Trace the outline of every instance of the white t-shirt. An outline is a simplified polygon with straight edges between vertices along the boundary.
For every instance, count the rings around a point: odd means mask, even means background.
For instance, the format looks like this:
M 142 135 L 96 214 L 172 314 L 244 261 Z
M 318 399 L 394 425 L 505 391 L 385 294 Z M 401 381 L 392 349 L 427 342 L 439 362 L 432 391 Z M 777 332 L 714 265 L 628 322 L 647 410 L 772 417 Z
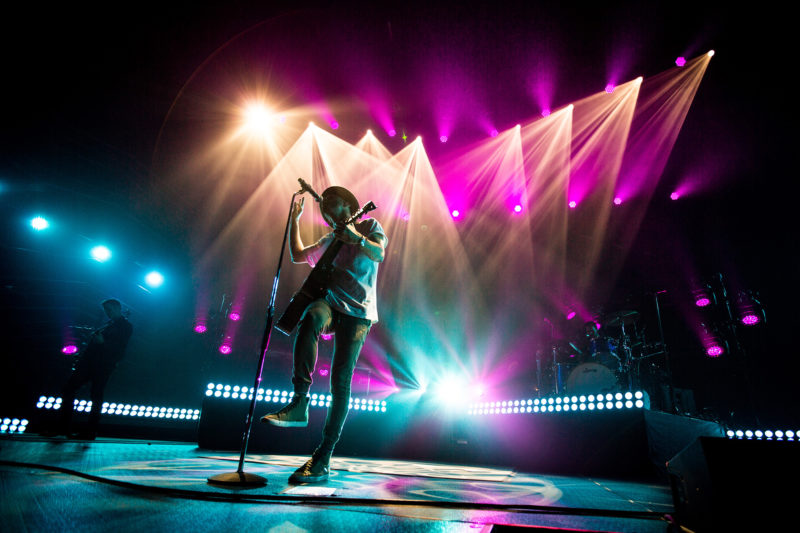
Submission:
M 333 261 L 334 272 L 325 299 L 332 308 L 347 315 L 367 319 L 374 323 L 378 321 L 377 302 L 377 275 L 379 263 L 374 261 L 367 256 L 358 244 L 352 245 L 344 244 Z M 384 247 L 389 242 L 379 222 L 371 217 L 355 223 L 356 230 L 370 240 L 379 235 L 383 237 Z M 309 266 L 314 267 L 321 258 L 328 245 L 335 239 L 331 231 L 310 247 L 306 255 Z

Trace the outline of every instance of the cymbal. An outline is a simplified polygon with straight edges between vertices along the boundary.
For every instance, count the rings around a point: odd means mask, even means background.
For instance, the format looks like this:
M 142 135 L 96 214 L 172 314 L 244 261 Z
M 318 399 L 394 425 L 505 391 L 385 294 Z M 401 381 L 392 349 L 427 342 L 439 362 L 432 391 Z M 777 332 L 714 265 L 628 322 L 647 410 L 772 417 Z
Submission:
M 639 315 L 638 311 L 628 310 L 620 311 L 610 314 L 605 320 L 605 326 L 618 326 L 624 324 L 628 324 L 632 323 L 638 319 Z

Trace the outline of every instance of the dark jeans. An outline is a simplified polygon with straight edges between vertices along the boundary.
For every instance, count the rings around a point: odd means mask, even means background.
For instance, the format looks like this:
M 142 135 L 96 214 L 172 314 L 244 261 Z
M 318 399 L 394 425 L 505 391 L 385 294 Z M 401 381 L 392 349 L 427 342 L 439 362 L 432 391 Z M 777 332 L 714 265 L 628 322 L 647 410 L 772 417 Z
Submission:
M 61 394 L 62 402 L 61 406 L 60 429 L 65 432 L 70 432 L 76 391 L 87 383 L 91 381 L 91 390 L 90 397 L 92 404 L 89 414 L 88 427 L 89 432 L 96 433 L 102 409 L 104 390 L 114 368 L 90 358 L 79 363 L 62 389 Z
M 325 300 L 320 299 L 313 302 L 307 307 L 301 320 L 294 344 L 294 362 L 293 377 L 294 391 L 298 394 L 308 394 L 312 382 L 311 375 L 315 367 L 317 356 L 318 338 L 323 331 L 334 331 L 334 352 L 331 365 L 330 377 L 331 405 L 328 411 L 323 432 L 323 439 L 319 451 L 330 454 L 338 441 L 348 412 L 352 378 L 357 360 L 371 326 L 370 320 L 345 315 L 332 309 Z

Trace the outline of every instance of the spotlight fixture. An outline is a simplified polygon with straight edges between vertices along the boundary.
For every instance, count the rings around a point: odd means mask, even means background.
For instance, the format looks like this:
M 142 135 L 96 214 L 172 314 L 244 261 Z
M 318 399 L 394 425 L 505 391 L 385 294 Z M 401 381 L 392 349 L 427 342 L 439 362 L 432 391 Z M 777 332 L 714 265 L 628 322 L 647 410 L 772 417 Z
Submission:
M 102 263 L 108 261 L 112 256 L 111 251 L 105 246 L 100 245 L 93 247 L 90 251 L 90 255 L 94 260 Z
M 714 302 L 715 298 L 713 292 L 707 287 L 698 288 L 693 290 L 692 293 L 695 305 L 702 308 L 710 305 Z
M 710 344 L 705 347 L 706 353 L 709 357 L 715 358 L 720 356 L 725 353 L 725 351 L 721 344 L 715 342 L 711 342 Z
M 676 59 L 675 63 L 678 67 L 682 67 L 685 66 L 686 62 L 686 58 L 681 56 Z
M 726 344 L 715 328 L 710 327 L 703 323 L 700 323 L 703 330 L 701 341 L 706 355 L 711 358 L 717 358 L 727 352 Z
M 673 200 L 677 200 L 680 198 L 680 194 L 676 191 L 670 194 L 670 199 Z
M 38 216 L 31 219 L 30 224 L 33 229 L 37 231 L 43 231 L 49 227 L 49 223 L 44 217 Z
M 161 286 L 164 282 L 164 278 L 162 274 L 156 271 L 150 271 L 145 277 L 145 282 L 149 287 L 153 288 L 157 288 Z
M 743 290 L 739 291 L 736 302 L 736 307 L 738 314 L 738 318 L 741 324 L 745 326 L 754 326 L 766 321 L 765 312 L 758 293 Z
M 569 208 L 573 209 L 576 208 L 577 204 L 577 202 L 573 200 L 570 200 L 568 204 Z

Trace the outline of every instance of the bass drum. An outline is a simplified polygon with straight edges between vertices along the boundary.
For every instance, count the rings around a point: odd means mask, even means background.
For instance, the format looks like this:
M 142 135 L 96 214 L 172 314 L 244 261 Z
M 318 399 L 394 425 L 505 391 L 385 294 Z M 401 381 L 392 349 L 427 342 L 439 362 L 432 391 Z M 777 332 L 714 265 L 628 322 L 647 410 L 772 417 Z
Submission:
M 619 390 L 619 386 L 617 377 L 614 372 L 607 367 L 598 363 L 590 363 L 592 362 L 579 365 L 571 371 L 567 379 L 565 388 L 566 394 L 594 394 L 611 392 L 615 392 Z

